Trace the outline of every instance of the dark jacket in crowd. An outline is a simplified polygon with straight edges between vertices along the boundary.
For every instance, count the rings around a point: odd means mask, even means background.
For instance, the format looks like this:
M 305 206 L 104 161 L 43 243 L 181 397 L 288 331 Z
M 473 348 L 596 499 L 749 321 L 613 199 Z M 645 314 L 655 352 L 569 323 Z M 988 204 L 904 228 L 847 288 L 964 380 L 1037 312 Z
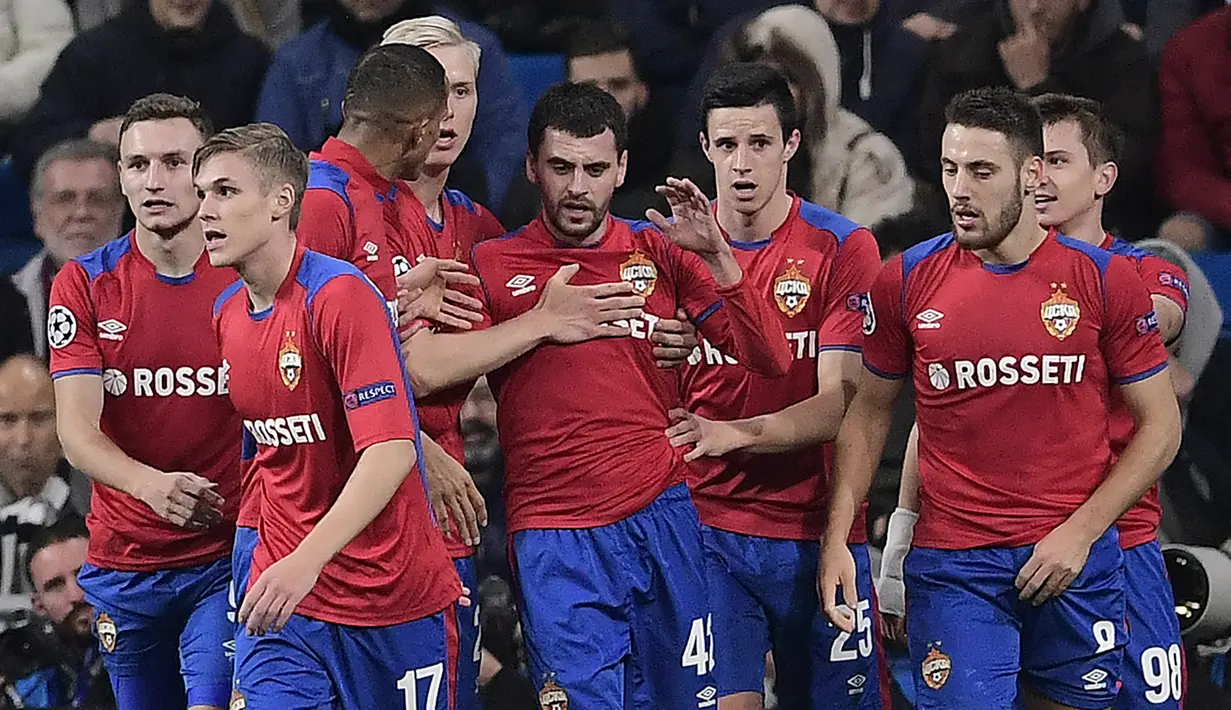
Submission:
M 1059 91 L 1099 100 L 1107 114 L 1126 134 L 1126 150 L 1120 162 L 1120 180 L 1108 198 L 1106 223 L 1130 240 L 1148 236 L 1157 223 L 1157 211 L 1153 195 L 1152 164 L 1158 129 L 1156 75 L 1143 44 L 1120 29 L 1125 18 L 1116 0 L 1095 0 L 1069 33 L 1073 40 L 1053 51 L 1048 79 L 1027 91 L 1033 95 Z M 944 109 L 951 98 L 962 91 L 989 85 L 1012 86 L 998 51 L 999 42 L 1016 32 L 1006 0 L 997 0 L 996 11 L 983 16 L 935 47 L 921 105 L 921 157 L 919 177 L 930 182 L 938 183 L 941 140 L 945 124 Z
M 240 31 L 224 2 L 214 2 L 200 30 L 191 32 L 171 32 L 156 24 L 146 2 L 133 2 L 124 13 L 77 37 L 65 48 L 42 86 L 40 99 L 27 115 L 13 150 L 14 166 L 27 181 L 38 157 L 52 145 L 66 139 L 85 136 L 94 122 L 123 115 L 134 100 L 161 91 L 183 95 L 197 100 L 219 129 L 249 123 L 255 115 L 256 100 L 270 58 L 264 44 Z
M 18 291 L 7 275 L 0 275 L 0 363 L 13 355 L 21 353 L 33 353 L 32 331 L 25 297 Z

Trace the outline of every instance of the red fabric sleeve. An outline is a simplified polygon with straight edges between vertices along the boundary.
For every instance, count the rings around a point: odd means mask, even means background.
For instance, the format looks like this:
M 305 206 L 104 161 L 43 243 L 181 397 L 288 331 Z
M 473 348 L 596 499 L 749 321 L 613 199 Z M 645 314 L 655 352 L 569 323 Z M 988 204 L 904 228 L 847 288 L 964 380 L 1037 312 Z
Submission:
M 70 261 L 56 274 L 49 297 L 48 332 L 51 375 L 55 378 L 76 374 L 101 374 L 102 358 L 98 345 L 95 309 L 91 297 L 88 276 L 84 268 L 75 261 Z
M 899 254 L 881 268 L 874 281 L 868 296 L 864 300 L 863 329 L 863 356 L 865 367 L 876 375 L 888 379 L 901 379 L 910 372 L 912 343 L 902 311 L 904 296 L 903 269 L 902 258 Z
M 843 242 L 833 265 L 831 278 L 827 284 L 825 310 L 818 336 L 819 349 L 857 349 L 862 347 L 863 341 L 864 302 L 881 266 L 879 250 L 873 235 L 867 229 L 857 229 L 849 234 Z
M 1166 367 L 1168 356 L 1158 332 L 1158 321 L 1148 292 L 1131 261 L 1124 257 L 1114 256 L 1109 263 L 1104 279 L 1106 311 L 1101 338 L 1101 348 L 1111 376 L 1121 384 L 1137 382 L 1163 371 Z
M 322 254 L 349 262 L 352 261 L 355 240 L 353 215 L 346 202 L 335 192 L 325 189 L 310 189 L 305 192 L 301 210 L 301 216 L 296 231 L 297 240 L 302 246 Z
M 1173 301 L 1179 306 L 1183 314 L 1187 316 L 1189 293 L 1189 286 L 1186 273 L 1179 267 L 1157 256 L 1147 255 L 1142 258 L 1138 269 L 1142 279 L 1150 295 L 1158 295 Z

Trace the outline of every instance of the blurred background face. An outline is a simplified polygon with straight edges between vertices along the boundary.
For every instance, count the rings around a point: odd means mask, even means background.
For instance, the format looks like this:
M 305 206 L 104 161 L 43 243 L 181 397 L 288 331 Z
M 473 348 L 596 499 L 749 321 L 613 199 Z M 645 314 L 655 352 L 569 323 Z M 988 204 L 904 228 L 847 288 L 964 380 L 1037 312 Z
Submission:
M 205 247 L 212 265 L 216 267 L 234 267 L 241 264 L 268 242 L 270 225 L 272 221 L 270 195 L 246 157 L 237 152 L 217 153 L 200 166 L 196 181 L 203 194 L 200 212 L 200 220 L 205 240 Z
M 87 538 L 74 538 L 52 544 L 38 551 L 30 561 L 30 568 L 33 587 L 33 605 L 36 612 L 52 621 L 62 638 L 70 639 L 74 638 L 92 641 L 92 610 L 76 580 L 78 573 L 85 562 L 88 543 Z
M 477 69 L 470 54 L 464 47 L 456 45 L 434 47 L 428 50 L 444 67 L 449 88 L 447 107 L 444 119 L 440 124 L 439 135 L 428 156 L 426 165 L 433 168 L 447 168 L 455 162 L 470 138 L 477 109 Z
M 784 185 L 787 164 L 798 146 L 798 133 L 793 134 L 790 145 L 783 143 L 781 126 L 776 109 L 771 104 L 744 108 L 720 108 L 711 110 L 707 118 L 708 142 L 703 137 L 703 147 L 709 160 L 714 166 L 717 189 L 724 208 L 730 206 L 742 214 L 754 214 L 760 211 Z
M 880 8 L 881 0 L 814 0 L 814 8 L 831 23 L 846 25 L 857 25 L 869 22 L 875 15 Z
M 569 60 L 568 71 L 568 79 L 573 82 L 594 84 L 613 96 L 623 109 L 626 119 L 630 119 L 647 104 L 649 96 L 648 89 L 637 74 L 631 53 L 627 50 L 618 51 L 587 56 L 575 57 Z
M 191 173 L 192 155 L 203 141 L 195 126 L 186 118 L 165 119 L 133 123 L 120 139 L 120 176 L 121 188 L 139 224 L 146 229 L 165 238 L 173 237 L 195 219 L 199 204 Z
M 1074 22 L 1090 5 L 1090 0 L 1009 0 L 1009 5 L 1015 24 L 1019 29 L 1031 24 L 1053 45 L 1063 40 Z
M 1007 138 L 1001 134 L 983 129 L 949 124 L 942 139 L 942 182 L 947 195 L 956 239 L 960 246 L 969 249 L 988 249 L 999 245 L 1019 221 L 1023 205 L 1023 190 L 1019 166 Z
M 1044 127 L 1044 169 L 1040 185 L 1035 194 L 1035 201 L 1041 226 L 1055 227 L 1070 221 L 1076 216 L 1094 207 L 1097 195 L 1109 189 L 1101 177 L 1101 170 L 1092 165 L 1088 151 L 1082 141 L 1081 129 L 1077 121 L 1065 121 Z
M 120 235 L 124 205 L 117 179 L 115 166 L 108 161 L 100 159 L 83 160 L 58 160 L 49 164 L 43 173 L 31 202 L 34 231 L 58 265 L 89 252 Z
M 337 0 L 342 7 L 346 10 L 358 21 L 364 23 L 375 22 L 390 16 L 403 4 L 404 0 Z
M 55 473 L 62 452 L 56 433 L 54 392 L 51 379 L 44 365 L 36 359 L 18 356 L 0 366 L 0 474 L 6 487 L 19 498 L 36 494 L 40 491 L 48 478 Z
M 530 181 L 539 187 L 545 218 L 558 234 L 579 241 L 591 235 L 604 223 L 615 189 L 623 182 L 626 164 L 626 154 L 618 153 L 614 133 L 609 129 L 591 138 L 580 138 L 556 129 L 548 128 L 537 155 L 528 155 L 527 170 Z
M 169 30 L 194 30 L 202 25 L 213 0 L 149 0 L 151 13 L 158 24 L 162 27 Z

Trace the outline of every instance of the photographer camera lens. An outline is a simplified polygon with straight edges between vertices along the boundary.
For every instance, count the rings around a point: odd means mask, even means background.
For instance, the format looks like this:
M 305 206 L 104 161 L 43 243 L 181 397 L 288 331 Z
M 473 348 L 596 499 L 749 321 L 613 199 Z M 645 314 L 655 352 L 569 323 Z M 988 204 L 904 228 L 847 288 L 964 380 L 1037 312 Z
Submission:
M 1180 545 L 1168 545 L 1163 548 L 1163 554 L 1174 597 L 1182 635 L 1189 641 L 1206 642 L 1227 636 L 1231 629 L 1231 541 L 1221 549 Z

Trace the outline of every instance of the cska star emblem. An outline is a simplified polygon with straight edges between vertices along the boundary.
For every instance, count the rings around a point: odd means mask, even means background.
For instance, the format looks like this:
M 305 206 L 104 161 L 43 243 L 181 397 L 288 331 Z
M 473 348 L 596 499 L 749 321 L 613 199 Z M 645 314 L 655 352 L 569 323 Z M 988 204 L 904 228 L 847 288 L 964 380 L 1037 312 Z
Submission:
M 116 646 L 118 631 L 116 624 L 106 612 L 99 613 L 96 623 L 96 634 L 104 651 L 109 653 L 114 651 Z
M 278 353 L 278 367 L 283 383 L 288 389 L 293 391 L 300 382 L 302 371 L 302 360 L 301 353 L 294 341 L 295 331 L 286 331 L 285 340 Z
M 951 673 L 952 663 L 950 656 L 934 647 L 930 648 L 921 665 L 922 676 L 927 686 L 933 690 L 940 690 L 946 683 Z
M 775 279 L 773 292 L 775 301 L 782 312 L 789 317 L 793 317 L 799 314 L 804 308 L 810 295 L 811 285 L 799 268 L 802 260 L 787 259 L 787 269 Z
M 555 682 L 554 679 L 549 679 L 544 685 L 540 692 L 539 697 L 540 706 L 541 710 L 568 710 L 569 706 L 569 699 L 566 691 Z
M 657 270 L 655 264 L 638 249 L 620 267 L 620 279 L 633 285 L 634 290 L 637 295 L 647 298 L 653 293 L 657 279 Z
M 1081 313 L 1078 302 L 1069 297 L 1066 290 L 1068 285 L 1064 283 L 1052 283 L 1053 294 L 1041 304 L 1041 316 L 1044 326 L 1051 335 L 1062 341 L 1075 332 Z

